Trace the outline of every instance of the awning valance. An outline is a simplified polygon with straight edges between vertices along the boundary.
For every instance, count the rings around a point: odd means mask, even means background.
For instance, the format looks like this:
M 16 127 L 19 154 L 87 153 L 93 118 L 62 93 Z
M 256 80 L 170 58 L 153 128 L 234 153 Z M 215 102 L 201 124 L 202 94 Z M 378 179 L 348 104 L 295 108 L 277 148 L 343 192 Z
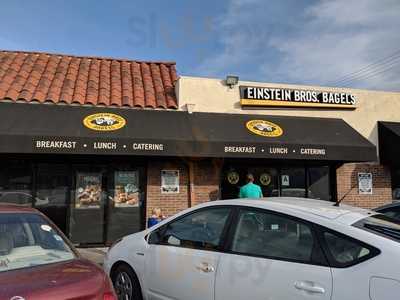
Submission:
M 191 114 L 180 111 L 163 111 L 62 106 L 58 105 L 2 103 L 0 107 L 0 153 L 57 153 L 80 154 L 145 155 L 170 156 L 265 158 L 278 159 L 304 159 L 342 161 L 376 161 L 376 147 L 341 119 L 332 119 L 234 114 L 202 113 L 196 112 Z

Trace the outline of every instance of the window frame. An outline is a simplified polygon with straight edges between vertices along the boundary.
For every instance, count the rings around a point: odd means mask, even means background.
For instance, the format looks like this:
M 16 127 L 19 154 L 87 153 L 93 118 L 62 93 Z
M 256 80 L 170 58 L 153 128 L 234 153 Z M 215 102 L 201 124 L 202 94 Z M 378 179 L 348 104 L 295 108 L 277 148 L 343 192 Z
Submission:
M 210 206 L 197 209 L 184 214 L 153 230 L 148 234 L 147 243 L 150 245 L 164 246 L 180 248 L 197 250 L 215 252 L 223 252 L 224 246 L 227 239 L 227 235 L 228 231 L 232 224 L 234 215 L 235 207 L 231 205 L 218 205 L 216 206 Z M 172 245 L 165 242 L 161 242 L 159 241 L 155 242 L 151 242 L 151 236 L 157 232 L 161 232 L 159 240 L 163 239 L 167 229 L 169 225 L 193 214 L 208 210 L 223 209 L 225 208 L 230 210 L 225 224 L 223 229 L 222 229 L 220 242 L 214 249 L 194 246 L 195 247 L 190 247 L 178 245 Z
M 224 246 L 223 252 L 227 254 L 267 259 L 278 261 L 283 261 L 287 262 L 311 265 L 329 267 L 329 263 L 324 252 L 322 248 L 317 233 L 316 235 L 315 224 L 306 220 L 290 215 L 283 213 L 271 210 L 256 207 L 246 206 L 241 206 L 239 205 L 235 207 L 234 212 L 232 223 L 228 231 L 227 236 L 227 240 Z M 239 218 L 241 210 L 253 211 L 261 213 L 270 214 L 288 219 L 305 225 L 310 228 L 313 239 L 313 245 L 312 250 L 311 257 L 310 261 L 299 260 L 295 259 L 276 257 L 264 255 L 249 254 L 233 251 L 232 248 L 233 241 L 238 225 Z
M 331 268 L 348 268 L 359 264 L 379 255 L 381 252 L 378 248 L 345 234 L 320 225 L 316 225 L 316 231 L 321 245 L 329 264 Z M 327 241 L 326 241 L 324 233 L 329 233 L 350 241 L 359 245 L 369 250 L 369 254 L 355 260 L 351 262 L 345 263 L 341 263 L 336 260 L 330 250 Z

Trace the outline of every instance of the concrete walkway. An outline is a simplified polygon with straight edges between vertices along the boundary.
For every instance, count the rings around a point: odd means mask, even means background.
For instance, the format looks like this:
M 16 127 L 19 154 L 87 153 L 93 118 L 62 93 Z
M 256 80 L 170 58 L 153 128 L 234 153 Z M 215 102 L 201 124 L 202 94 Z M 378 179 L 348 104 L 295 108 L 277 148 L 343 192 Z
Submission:
M 101 266 L 103 265 L 103 261 L 105 256 L 108 249 L 109 248 L 76 248 L 83 257 L 88 259 Z

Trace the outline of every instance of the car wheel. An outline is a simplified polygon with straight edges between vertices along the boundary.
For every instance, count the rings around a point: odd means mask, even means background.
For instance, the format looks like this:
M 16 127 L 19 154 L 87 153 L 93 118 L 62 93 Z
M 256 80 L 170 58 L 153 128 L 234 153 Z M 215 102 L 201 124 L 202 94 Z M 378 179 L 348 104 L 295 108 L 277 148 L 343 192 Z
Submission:
M 115 291 L 119 300 L 142 300 L 142 296 L 141 291 L 140 284 L 136 275 L 130 267 L 126 264 L 122 264 L 116 268 L 111 277 Z

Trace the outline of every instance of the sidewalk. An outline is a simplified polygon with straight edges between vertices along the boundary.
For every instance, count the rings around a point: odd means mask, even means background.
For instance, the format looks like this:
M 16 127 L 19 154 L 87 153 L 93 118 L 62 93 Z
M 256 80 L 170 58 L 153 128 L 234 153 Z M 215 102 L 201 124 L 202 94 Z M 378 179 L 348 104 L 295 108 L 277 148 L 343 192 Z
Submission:
M 78 251 L 83 257 L 88 259 L 101 266 L 103 265 L 103 261 L 105 256 L 108 249 L 109 248 L 103 247 L 105 248 L 77 248 Z

